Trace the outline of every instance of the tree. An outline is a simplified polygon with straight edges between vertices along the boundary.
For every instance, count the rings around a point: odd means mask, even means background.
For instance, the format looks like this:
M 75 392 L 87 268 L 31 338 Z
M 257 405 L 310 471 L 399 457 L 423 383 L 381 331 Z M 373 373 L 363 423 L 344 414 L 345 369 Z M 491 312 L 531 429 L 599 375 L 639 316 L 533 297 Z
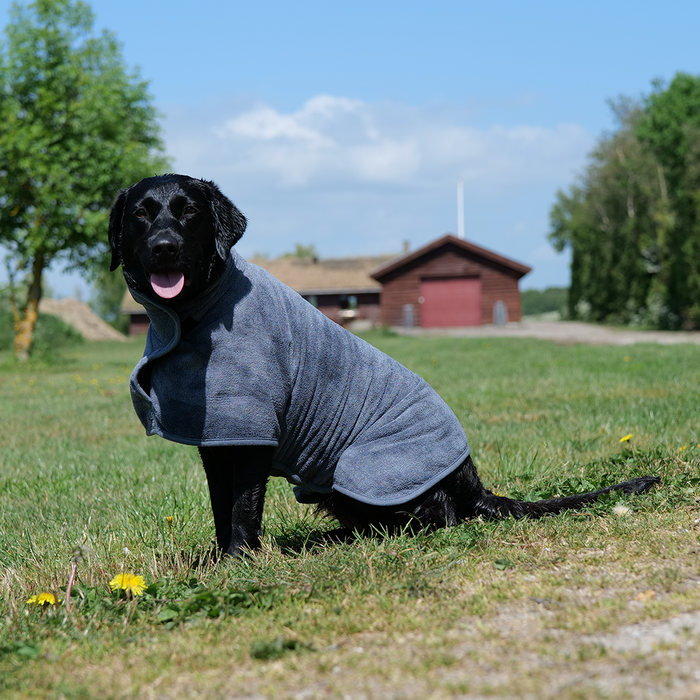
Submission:
M 640 103 L 623 98 L 611 104 L 619 121 L 618 130 L 602 137 L 590 157 L 588 167 L 566 194 L 560 190 L 550 214 L 550 239 L 559 251 L 569 246 L 572 252 L 571 277 L 568 305 L 571 317 L 602 321 L 649 324 L 667 328 L 700 327 L 700 230 L 698 212 L 700 203 L 700 79 L 679 73 L 668 88 L 657 82 L 652 93 Z
M 167 168 L 157 118 L 146 84 L 136 73 L 127 74 L 116 39 L 110 32 L 93 35 L 93 15 L 88 5 L 78 0 L 37 0 L 26 7 L 14 3 L 0 54 L 0 240 L 10 251 L 8 265 L 17 270 L 28 270 L 29 283 L 25 307 L 20 311 L 15 303 L 15 352 L 19 360 L 29 357 L 40 298 L 43 270 L 56 259 L 63 259 L 75 267 L 96 269 L 96 261 L 105 258 L 108 209 L 120 187 Z
M 316 261 L 319 257 L 319 255 L 316 247 L 313 243 L 306 245 L 299 243 L 295 243 L 293 251 L 284 253 L 281 257 L 290 259 L 292 258 L 304 260 L 311 260 Z
M 559 251 L 568 246 L 572 248 L 571 284 L 569 295 L 569 312 L 571 317 L 602 321 L 628 322 L 641 319 L 645 311 L 656 270 L 646 262 L 655 257 L 653 215 L 658 188 L 653 157 L 643 148 L 635 134 L 635 127 L 641 113 L 640 105 L 623 99 L 612 105 L 620 124 L 618 131 L 602 137 L 591 155 L 588 167 L 568 194 L 559 191 L 550 215 L 551 228 L 550 239 Z
M 123 334 L 128 332 L 129 320 L 127 316 L 120 314 L 127 288 L 123 275 L 110 272 L 109 265 L 103 264 L 93 279 L 93 295 L 89 305 L 106 321 Z
M 666 269 L 666 289 L 665 302 L 676 321 L 686 327 L 700 327 L 700 78 L 679 72 L 666 88 L 660 80 L 654 83 L 655 90 L 646 98 L 644 112 L 637 125 L 636 132 L 639 139 L 653 154 L 658 164 L 658 175 L 662 186 L 662 202 L 658 241 Z

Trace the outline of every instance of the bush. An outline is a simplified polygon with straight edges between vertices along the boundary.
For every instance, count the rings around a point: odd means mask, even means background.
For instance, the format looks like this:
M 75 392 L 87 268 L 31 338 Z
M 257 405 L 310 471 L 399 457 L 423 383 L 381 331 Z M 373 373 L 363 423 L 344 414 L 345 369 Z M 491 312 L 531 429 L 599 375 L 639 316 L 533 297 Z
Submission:
M 550 287 L 543 290 L 528 290 L 521 292 L 521 311 L 522 315 L 532 315 L 545 313 L 555 311 L 560 311 L 563 316 L 567 302 L 568 289 L 561 287 Z
M 79 332 L 59 318 L 55 316 L 40 313 L 36 324 L 32 350 L 32 357 L 46 359 L 56 355 L 57 351 L 84 342 L 84 338 Z M 0 314 L 0 351 L 12 350 L 15 336 L 13 316 L 11 312 L 3 310 Z

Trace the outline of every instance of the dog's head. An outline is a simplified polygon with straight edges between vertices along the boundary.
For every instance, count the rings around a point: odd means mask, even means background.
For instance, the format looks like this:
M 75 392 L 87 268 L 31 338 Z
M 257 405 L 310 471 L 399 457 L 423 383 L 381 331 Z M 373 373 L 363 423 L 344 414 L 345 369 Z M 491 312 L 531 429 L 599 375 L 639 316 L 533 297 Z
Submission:
M 231 248 L 245 232 L 246 219 L 213 182 L 180 175 L 169 174 L 145 179 L 121 191 L 112 207 L 109 225 L 109 241 L 112 253 L 111 270 L 116 270 L 121 263 L 127 284 L 132 288 L 161 301 L 177 303 L 196 297 L 222 272 Z

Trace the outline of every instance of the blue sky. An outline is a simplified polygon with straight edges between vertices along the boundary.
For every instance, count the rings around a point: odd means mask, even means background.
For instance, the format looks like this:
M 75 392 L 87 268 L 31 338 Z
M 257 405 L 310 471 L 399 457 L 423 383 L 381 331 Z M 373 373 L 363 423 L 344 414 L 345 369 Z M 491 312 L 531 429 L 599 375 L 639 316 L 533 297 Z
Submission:
M 700 73 L 700 2 L 670 0 L 665 3 L 626 0 L 578 3 L 549 2 L 358 1 L 352 3 L 259 1 L 251 2 L 95 0 L 96 28 L 113 30 L 122 45 L 125 61 L 146 79 L 163 118 L 164 138 L 176 171 L 215 180 L 249 218 L 249 228 L 238 247 L 245 256 L 260 252 L 277 255 L 300 243 L 314 243 L 323 257 L 399 252 L 405 239 L 414 248 L 456 228 L 456 178 L 465 177 L 466 238 L 534 267 L 522 288 L 569 284 L 568 256 L 555 254 L 547 241 L 548 217 L 557 189 L 569 187 L 599 135 L 615 126 L 606 100 L 623 94 L 637 97 L 650 91 L 652 78 L 671 79 L 677 71 Z M 52 273 L 49 282 L 58 295 L 73 294 L 77 279 Z M 0 0 L 0 24 L 7 21 L 10 2 Z

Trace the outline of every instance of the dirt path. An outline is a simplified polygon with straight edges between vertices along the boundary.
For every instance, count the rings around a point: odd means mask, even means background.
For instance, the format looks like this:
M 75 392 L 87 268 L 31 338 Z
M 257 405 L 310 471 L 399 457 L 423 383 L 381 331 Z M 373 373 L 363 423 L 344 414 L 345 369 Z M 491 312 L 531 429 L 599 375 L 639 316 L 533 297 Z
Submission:
M 541 321 L 527 321 L 520 323 L 509 323 L 504 326 L 486 325 L 477 327 L 429 329 L 417 328 L 412 329 L 399 327 L 393 329 L 401 335 L 422 336 L 439 336 L 473 338 L 502 337 L 547 339 L 559 344 L 573 344 L 582 343 L 594 345 L 629 345 L 637 343 L 656 343 L 666 345 L 683 343 L 700 344 L 700 332 L 649 331 L 618 329 L 598 325 L 568 321 L 549 322 Z

